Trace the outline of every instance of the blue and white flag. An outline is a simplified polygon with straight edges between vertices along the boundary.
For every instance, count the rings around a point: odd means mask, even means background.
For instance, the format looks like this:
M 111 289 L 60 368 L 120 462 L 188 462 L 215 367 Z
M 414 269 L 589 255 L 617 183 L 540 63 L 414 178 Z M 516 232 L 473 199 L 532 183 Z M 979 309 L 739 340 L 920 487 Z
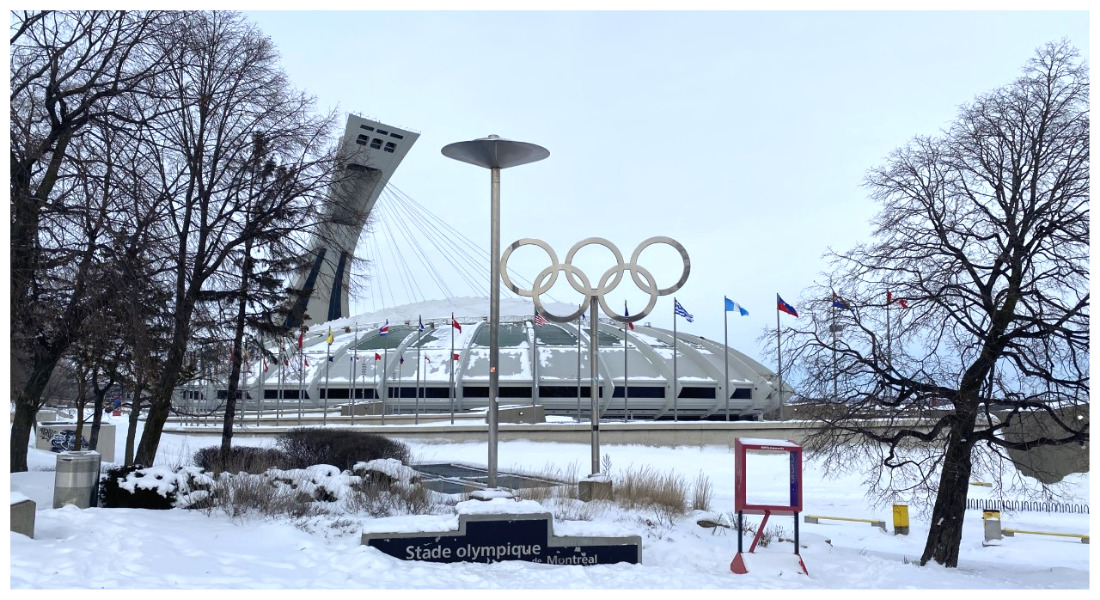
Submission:
M 731 300 L 727 297 L 725 297 L 725 311 L 730 312 L 738 312 L 742 316 L 746 316 L 750 313 L 737 303 Z
M 688 322 L 693 322 L 693 316 L 687 312 L 681 304 L 674 297 L 674 314 L 684 317 Z
M 422 333 L 424 330 L 424 326 L 422 321 L 422 317 L 418 315 L 418 320 L 419 324 L 418 327 L 418 331 Z

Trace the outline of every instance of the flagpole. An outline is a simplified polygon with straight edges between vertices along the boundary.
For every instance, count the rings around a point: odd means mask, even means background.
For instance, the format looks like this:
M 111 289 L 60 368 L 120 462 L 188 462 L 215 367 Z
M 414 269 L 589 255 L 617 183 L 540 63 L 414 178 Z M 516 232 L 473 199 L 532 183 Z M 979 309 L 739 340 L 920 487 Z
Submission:
M 299 378 L 298 403 L 298 426 L 301 427 L 302 423 L 303 398 L 304 392 L 304 348 L 303 344 L 299 343 L 299 357 L 300 361 Z M 300 339 L 303 334 L 300 332 Z
M 358 368 L 357 349 L 358 351 L 358 327 L 356 321 L 355 326 L 355 332 L 353 346 L 353 353 L 351 371 L 351 380 L 352 384 L 350 414 L 350 424 L 354 427 L 356 407 L 356 400 L 357 392 L 355 383 L 356 381 L 356 372 Z
M 454 425 L 455 413 L 455 391 L 454 372 L 455 368 L 454 351 L 454 333 L 456 320 L 452 311 L 452 319 L 450 327 L 451 347 L 451 353 L 448 360 L 449 372 L 450 420 L 450 424 Z
M 624 384 L 623 388 L 624 404 L 624 422 L 629 419 L 628 398 L 628 342 L 630 323 L 624 323 L 623 332 L 624 330 Z M 624 298 L 624 314 L 628 316 L 627 302 Z
M 326 355 L 325 391 L 324 395 L 323 426 L 327 426 L 327 415 L 329 391 L 329 376 L 330 364 L 332 359 L 331 352 L 331 341 L 329 341 L 327 346 Z M 331 329 L 330 334 L 328 340 L 331 340 Z
M 724 345 L 725 349 L 724 356 L 724 374 L 723 393 L 725 396 L 725 419 L 728 423 L 730 419 L 730 414 L 729 405 L 730 393 L 728 388 L 729 384 L 728 365 L 728 327 L 729 299 L 724 297 Z
M 780 328 L 780 320 L 778 304 L 776 310 L 777 320 L 777 343 L 778 383 L 779 413 L 779 420 L 783 421 L 782 374 L 781 343 Z
M 674 422 L 678 422 L 678 373 L 677 369 L 678 355 L 677 322 L 677 314 L 675 309 L 676 303 L 676 299 L 674 296 L 674 336 L 673 377 L 672 388 L 674 412 Z
M 266 359 L 264 355 L 264 347 L 261 334 L 259 343 L 260 347 L 260 364 L 257 370 L 258 376 L 259 398 L 257 413 L 257 424 L 259 427 L 261 415 L 264 407 L 264 379 L 267 371 L 261 369 Z
M 891 293 L 889 291 L 887 294 L 886 316 L 887 332 L 887 343 L 886 364 L 887 370 L 892 362 L 892 352 L 891 329 L 890 307 L 892 303 Z
M 415 403 L 414 412 L 414 424 L 418 425 L 419 421 L 420 393 L 421 395 L 420 382 L 420 371 L 422 364 L 420 361 L 420 348 L 418 344 L 417 355 L 417 376 L 415 398 L 414 405 Z
M 589 347 L 591 379 L 590 383 L 591 415 L 592 474 L 600 474 L 599 437 L 599 404 L 598 373 L 598 316 L 597 309 L 598 303 L 593 301 L 591 305 L 590 341 Z
M 537 331 L 538 325 L 537 321 L 538 315 L 537 307 L 535 307 L 535 316 L 532 325 L 533 349 L 534 347 L 533 360 L 532 404 L 533 409 L 536 405 L 536 401 L 539 397 L 539 365 L 538 338 Z
M 833 402 L 837 401 L 838 395 L 838 370 L 836 353 L 837 339 L 836 306 L 835 302 L 838 297 L 834 292 L 834 297 L 833 304 L 831 309 L 833 342 L 832 357 L 834 372 L 833 390 L 834 392 Z
M 386 406 L 388 398 L 388 390 L 387 386 L 388 374 L 388 344 L 384 339 L 384 350 L 382 376 L 382 392 L 381 415 L 381 424 L 385 425 Z
M 582 319 L 579 315 L 577 326 L 577 410 L 577 422 L 580 422 L 581 418 L 581 339 Z
M 281 408 L 284 392 L 285 364 L 283 341 L 280 338 L 280 348 L 278 361 L 279 363 L 279 375 L 278 392 L 276 400 L 276 427 L 280 426 Z

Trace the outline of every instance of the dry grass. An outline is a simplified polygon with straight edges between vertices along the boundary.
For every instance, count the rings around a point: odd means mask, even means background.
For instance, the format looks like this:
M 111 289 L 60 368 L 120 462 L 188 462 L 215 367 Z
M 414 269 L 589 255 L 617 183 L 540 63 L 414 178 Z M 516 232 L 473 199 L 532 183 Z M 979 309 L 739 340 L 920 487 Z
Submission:
M 631 468 L 621 475 L 613 478 L 613 502 L 625 508 L 658 508 L 670 514 L 683 515 L 686 509 L 687 486 L 682 476 L 672 473 L 658 473 L 648 466 L 637 469 Z
M 692 496 L 692 510 L 709 511 L 710 509 L 714 489 L 708 477 L 700 470 L 695 483 Z

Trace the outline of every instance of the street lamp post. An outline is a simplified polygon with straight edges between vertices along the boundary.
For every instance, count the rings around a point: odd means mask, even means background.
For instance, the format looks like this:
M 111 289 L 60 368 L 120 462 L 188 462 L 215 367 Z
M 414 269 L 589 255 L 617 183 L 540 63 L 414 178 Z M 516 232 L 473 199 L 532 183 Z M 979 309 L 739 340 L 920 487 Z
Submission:
M 443 147 L 441 151 L 444 156 L 491 170 L 491 207 L 490 324 L 489 403 L 488 424 L 489 436 L 488 467 L 488 489 L 496 489 L 499 372 L 500 276 L 499 270 L 500 250 L 500 170 L 542 160 L 549 156 L 549 150 L 535 144 L 503 139 L 495 135 L 464 142 L 456 142 Z

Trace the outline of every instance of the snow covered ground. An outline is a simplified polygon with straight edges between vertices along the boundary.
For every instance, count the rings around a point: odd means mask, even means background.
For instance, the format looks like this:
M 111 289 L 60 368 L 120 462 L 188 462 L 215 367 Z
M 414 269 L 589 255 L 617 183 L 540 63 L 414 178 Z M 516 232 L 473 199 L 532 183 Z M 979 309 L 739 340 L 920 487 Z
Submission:
M 967 511 L 959 568 L 916 567 L 927 531 L 927 515 L 918 507 L 910 507 L 911 534 L 893 535 L 890 506 L 876 506 L 862 493 L 861 472 L 825 475 L 811 459 L 804 466 L 804 514 L 886 520 L 887 532 L 859 522 L 800 523 L 801 554 L 809 574 L 801 574 L 790 543 L 778 542 L 744 555 L 749 574 L 731 574 L 730 563 L 737 551 L 736 531 L 699 527 L 697 512 L 669 523 L 654 512 L 598 509 L 592 521 L 555 522 L 555 532 L 594 531 L 602 535 L 640 535 L 643 542 L 642 564 L 584 566 L 535 564 L 517 561 L 446 564 L 401 560 L 361 545 L 361 532 L 371 524 L 371 518 L 356 514 L 340 525 L 321 519 L 296 522 L 176 509 L 165 511 L 68 507 L 52 509 L 55 455 L 31 448 L 28 472 L 11 474 L 11 496 L 36 501 L 35 539 L 11 532 L 9 565 L 11 589 L 240 589 L 263 590 L 340 589 L 614 589 L 794 590 L 1059 589 L 1081 596 L 1090 586 L 1090 547 L 1074 538 L 1028 535 L 1005 537 L 999 545 L 984 547 L 981 511 Z M 664 448 L 606 444 L 600 448 L 610 461 L 612 474 L 648 467 L 659 473 L 674 471 L 691 485 L 702 472 L 715 488 L 710 517 L 728 515 L 733 512 L 733 452 L 726 446 Z M 589 445 L 509 441 L 499 443 L 500 470 L 533 472 L 556 467 L 585 474 L 591 458 Z M 1023 530 L 1089 534 L 1089 515 L 1022 511 L 1002 514 L 1002 526 Z M 405 439 L 417 462 L 458 462 L 485 466 L 488 452 L 485 443 L 430 443 Z M 197 449 L 217 444 L 217 437 L 168 435 L 162 441 L 158 461 L 166 465 L 183 464 Z M 1059 484 L 1080 503 L 1089 502 L 1089 475 L 1074 475 Z M 768 524 L 793 532 L 791 516 L 773 516 Z M 272 439 L 239 439 L 240 444 L 269 445 Z M 419 517 L 388 517 L 389 522 L 400 528 L 403 520 Z M 124 440 L 120 434 L 115 455 L 122 457 Z M 972 496 L 988 494 L 987 488 L 973 487 Z M 745 550 L 753 540 L 745 534 Z

